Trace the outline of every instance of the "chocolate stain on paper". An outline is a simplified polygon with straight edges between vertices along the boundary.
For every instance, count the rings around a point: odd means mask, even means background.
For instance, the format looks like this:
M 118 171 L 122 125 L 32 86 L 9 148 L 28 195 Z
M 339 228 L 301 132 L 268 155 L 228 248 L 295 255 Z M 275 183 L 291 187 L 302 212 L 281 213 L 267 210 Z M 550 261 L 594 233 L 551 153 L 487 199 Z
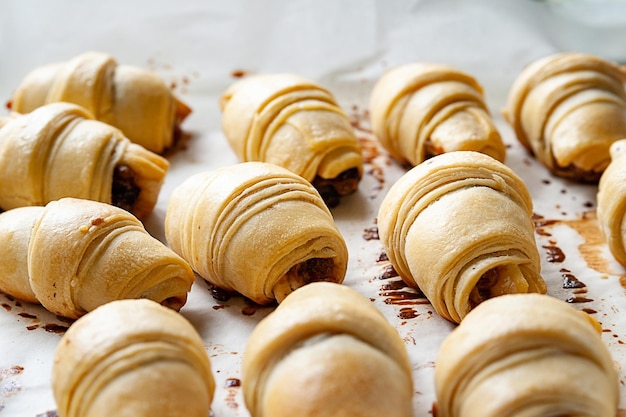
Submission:
M 381 147 L 372 130 L 370 124 L 370 115 L 367 109 L 363 110 L 357 105 L 353 105 L 351 114 L 349 116 L 350 121 L 361 147 L 363 158 L 365 174 L 371 177 L 375 180 L 375 184 L 368 197 L 374 200 L 384 188 L 386 182 L 384 167 L 391 163 L 390 159 L 381 151 Z
M 425 296 L 420 290 L 410 287 L 404 282 L 388 259 L 386 253 L 382 253 L 378 256 L 377 263 L 381 265 L 381 272 L 376 278 L 383 283 L 380 286 L 379 294 L 383 299 L 385 304 L 395 305 L 399 307 L 398 318 L 405 320 L 414 319 L 422 315 L 415 307 L 419 305 L 431 305 Z M 429 315 L 433 313 L 429 311 Z
M 228 378 L 225 382 L 225 386 L 223 387 L 227 390 L 226 399 L 226 405 L 231 409 L 235 410 L 239 408 L 239 404 L 236 400 L 241 384 L 241 381 L 237 378 Z
M 56 315 L 57 322 L 49 322 L 45 323 L 34 313 L 27 311 L 27 308 L 18 300 L 7 294 L 2 294 L 7 301 L 1 304 L 4 309 L 8 312 L 14 312 L 18 318 L 20 318 L 26 321 L 26 329 L 30 331 L 41 329 L 47 332 L 62 335 L 69 329 L 69 327 L 75 320 L 57 316 Z
M 0 412 L 4 407 L 4 399 L 11 397 L 22 391 L 22 384 L 19 378 L 24 371 L 24 367 L 18 365 L 14 365 L 6 368 L 0 369 Z
M 588 267 L 602 274 L 611 275 L 616 275 L 620 273 L 612 270 L 609 260 L 603 255 L 606 244 L 603 238 L 597 222 L 595 211 L 585 211 L 579 218 L 570 220 L 561 220 L 547 219 L 538 214 L 534 214 L 533 218 L 535 226 L 535 230 L 538 235 L 548 237 L 552 236 L 550 228 L 560 225 L 568 226 L 579 234 L 583 241 L 578 247 L 581 256 L 586 263 Z M 553 262 L 561 262 L 565 260 L 565 254 L 556 246 L 556 242 L 550 240 L 550 244 L 544 247 L 548 252 L 548 261 Z M 553 260 L 549 259 L 552 255 Z

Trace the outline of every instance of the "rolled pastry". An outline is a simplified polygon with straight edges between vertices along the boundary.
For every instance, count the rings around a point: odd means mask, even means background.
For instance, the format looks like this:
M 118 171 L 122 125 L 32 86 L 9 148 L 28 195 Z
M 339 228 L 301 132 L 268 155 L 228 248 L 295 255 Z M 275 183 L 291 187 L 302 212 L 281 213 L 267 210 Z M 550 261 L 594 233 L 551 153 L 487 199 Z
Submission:
M 597 216 L 599 227 L 613 257 L 621 264 L 626 266 L 626 227 L 625 223 L 626 215 L 626 139 L 614 142 L 610 148 L 611 162 L 607 168 L 603 173 L 599 181 L 597 197 Z
M 348 255 L 346 243 L 336 226 L 330 212 L 315 189 L 309 182 L 287 170 L 272 164 L 260 162 L 247 162 L 193 175 L 177 187 L 171 195 L 165 218 L 165 231 L 166 239 L 171 248 L 189 262 L 194 270 L 209 283 L 228 291 L 235 291 L 260 304 L 280 301 L 294 289 L 313 281 L 325 281 L 342 282 L 346 271 Z
M 291 293 L 277 309 L 259 323 L 249 338 L 243 355 L 242 376 L 242 390 L 247 407 L 252 417 L 278 417 L 289 416 L 312 417 L 330 416 L 389 417 L 412 417 L 412 368 L 403 342 L 396 331 L 370 301 L 349 287 L 329 282 L 310 284 Z
M 119 65 L 113 57 L 106 53 L 90 51 L 77 56 L 66 62 L 49 64 L 35 69 L 26 76 L 16 90 L 11 101 L 11 109 L 19 113 L 27 113 L 47 103 L 64 101 L 77 104 L 87 109 L 96 119 L 119 128 L 132 141 L 156 153 L 161 153 L 174 144 L 176 130 L 191 111 L 189 107 L 175 97 L 161 78 L 153 72 L 129 65 Z
M 410 63 L 393 68 L 385 73 L 375 85 L 370 98 L 370 108 L 372 128 L 381 143 L 393 157 L 414 166 L 433 156 L 450 151 L 469 150 L 481 152 L 491 156 L 500 161 L 505 161 L 506 148 L 494 123 L 484 100 L 482 87 L 474 77 L 450 66 L 430 63 Z
M 220 99 L 220 106 L 223 113 L 222 124 L 223 131 L 233 149 L 241 161 L 259 161 L 272 163 L 286 168 L 312 182 L 329 206 L 337 205 L 340 197 L 355 191 L 362 175 L 363 163 L 361 148 L 348 118 L 329 91 L 311 81 L 293 74 L 260 74 L 246 77 L 230 86 Z
M 142 218 L 151 213 L 155 205 L 169 165 L 166 159 L 129 141 L 119 129 L 93 119 L 85 109 L 71 103 L 51 103 L 24 115 L 15 114 L 0 125 L 0 207 L 5 210 L 23 206 L 38 206 L 63 197 L 84 198 L 113 204 L 130 211 L 138 217 Z
M 185 304 L 188 293 L 194 280 L 194 274 L 187 262 L 147 232 L 140 221 L 127 211 L 105 203 L 71 198 L 64 198 L 48 204 L 44 207 L 25 207 L 13 209 L 0 214 L 0 236 L 3 241 L 11 244 L 0 253 L 0 290 L 23 300 L 40 303 L 48 310 L 60 316 L 71 318 L 77 318 L 101 305 L 114 300 L 129 298 L 147 298 L 177 310 Z
M 107 416 L 132 417 L 172 416 L 209 417 L 215 386 L 210 361 L 206 353 L 203 342 L 196 330 L 183 316 L 150 300 L 120 300 L 103 305 L 76 321 L 63 336 L 55 352 L 52 370 L 52 387 L 59 417 L 103 417 Z
M 436 156 L 411 169 L 393 185 L 381 204 L 378 215 L 378 225 L 380 237 L 390 260 L 401 277 L 408 285 L 420 288 L 440 316 L 454 322 L 460 322 L 471 309 L 486 299 L 508 293 L 546 292 L 546 286 L 540 274 L 540 259 L 535 240 L 531 197 L 523 181 L 507 166 L 487 155 L 474 151 L 456 151 Z
M 609 352 L 602 340 L 600 324 L 587 313 L 576 310 L 566 303 L 546 295 L 532 294 L 517 294 L 499 297 L 485 302 L 472 311 L 456 329 L 441 344 L 435 363 L 436 408 L 438 417 L 490 417 L 513 416 L 538 417 L 549 416 L 616 417 L 619 398 L 618 376 Z
M 509 93 L 508 102 L 503 114 L 514 130 L 520 142 L 536 156 L 553 174 L 584 182 L 596 182 L 610 161 L 609 148 L 614 141 L 626 137 L 626 93 L 623 86 L 626 81 L 626 71 L 617 64 L 592 55 L 580 53 L 560 53 L 539 59 L 524 69 L 514 83 Z

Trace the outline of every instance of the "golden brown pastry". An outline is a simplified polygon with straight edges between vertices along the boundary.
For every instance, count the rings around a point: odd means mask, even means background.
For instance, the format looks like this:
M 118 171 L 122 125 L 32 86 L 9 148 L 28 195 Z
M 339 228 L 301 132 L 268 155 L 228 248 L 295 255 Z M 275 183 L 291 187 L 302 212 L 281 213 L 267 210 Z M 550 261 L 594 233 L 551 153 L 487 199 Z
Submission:
M 430 63 L 410 63 L 393 68 L 385 73 L 375 85 L 370 98 L 370 111 L 373 131 L 383 146 L 397 159 L 415 166 L 432 156 L 451 151 L 466 150 L 478 151 L 489 155 L 503 162 L 506 155 L 506 148 L 494 123 L 484 100 L 482 86 L 470 75 L 450 66 Z
M 64 198 L 48 204 L 44 207 L 23 207 L 10 210 L 0 214 L 0 238 L 5 242 L 10 243 L 10 247 L 0 252 L 0 290 L 23 300 L 40 303 L 48 310 L 60 316 L 77 318 L 101 305 L 114 300 L 129 298 L 149 298 L 177 310 L 183 306 L 194 280 L 194 275 L 188 263 L 147 232 L 140 221 L 127 211 L 105 203 L 71 198 Z
M 626 219 L 626 139 L 614 142 L 610 148 L 611 162 L 602 175 L 599 181 L 597 197 L 597 213 L 598 223 L 603 236 L 607 242 L 610 251 L 614 258 L 621 264 L 626 266 L 626 231 L 623 226 Z
M 85 109 L 71 103 L 51 103 L 24 115 L 15 114 L 0 124 L 0 207 L 5 210 L 25 206 L 44 205 L 49 202 L 64 197 L 84 198 L 109 203 L 124 208 L 141 218 L 152 212 L 169 166 L 166 159 L 129 141 L 119 129 L 93 119 Z
M 131 417 L 175 416 L 198 417 L 209 417 L 215 386 L 209 358 L 206 353 L 203 342 L 196 330 L 183 316 L 150 300 L 120 300 L 103 305 L 76 321 L 63 336 L 55 352 L 52 371 L 52 387 L 59 417 Z
M 360 146 L 349 120 L 331 93 L 314 82 L 293 74 L 263 74 L 249 76 L 233 84 L 221 97 L 220 106 L 223 113 L 222 124 L 223 131 L 233 149 L 241 161 L 259 161 L 272 163 L 286 168 L 313 183 L 329 206 L 337 205 L 340 197 L 356 191 L 363 169 L 363 160 Z
M 566 303 L 546 295 L 532 294 L 504 295 L 485 302 L 472 311 L 463 321 L 442 343 L 435 363 L 436 411 L 437 417 L 493 417 L 510 416 L 541 417 L 548 416 L 615 417 L 619 400 L 618 377 L 609 352 L 602 340 L 600 324 L 587 313 L 576 310 Z
M 412 368 L 403 342 L 396 331 L 370 301 L 349 287 L 329 282 L 310 284 L 293 292 L 268 316 L 259 323 L 249 338 L 243 355 L 242 376 L 242 390 L 247 407 L 252 417 L 281 417 L 285 416 L 314 417 L 330 416 L 345 417 L 408 417 L 412 416 Z
M 460 322 L 471 309 L 486 299 L 508 293 L 546 292 L 546 285 L 540 274 L 540 259 L 535 240 L 531 197 L 523 181 L 507 166 L 487 155 L 474 151 L 456 151 L 436 156 L 411 169 L 392 186 L 382 203 L 378 215 L 378 227 L 381 240 L 394 267 L 406 283 L 421 290 L 432 304 L 439 315 L 453 322 Z
M 191 176 L 176 188 L 170 197 L 165 220 L 166 239 L 171 248 L 189 262 L 194 270 L 209 283 L 228 291 L 236 291 L 260 304 L 280 301 L 293 290 L 312 281 L 325 281 L 342 282 L 347 268 L 348 253 L 345 241 L 334 223 L 332 215 L 313 186 L 304 179 L 281 167 L 264 162 L 246 162 Z
M 37 68 L 27 75 L 15 91 L 11 103 L 12 110 L 21 113 L 27 113 L 45 104 L 60 101 L 75 103 L 87 109 L 96 119 L 119 128 L 132 141 L 154 152 L 159 153 L 172 146 L 175 140 L 175 131 L 192 110 L 175 97 L 159 76 L 149 71 L 129 65 L 119 65 L 113 57 L 106 53 L 90 51 L 77 56 L 66 62 L 50 64 Z
M 623 86 L 626 81 L 626 71 L 617 64 L 592 55 L 568 52 L 548 56 L 537 60 L 523 70 L 514 83 L 510 91 L 507 106 L 503 114 L 514 130 L 520 142 L 536 156 L 553 174 L 584 182 L 596 182 L 610 161 L 609 148 L 614 141 L 626 137 L 626 93 Z

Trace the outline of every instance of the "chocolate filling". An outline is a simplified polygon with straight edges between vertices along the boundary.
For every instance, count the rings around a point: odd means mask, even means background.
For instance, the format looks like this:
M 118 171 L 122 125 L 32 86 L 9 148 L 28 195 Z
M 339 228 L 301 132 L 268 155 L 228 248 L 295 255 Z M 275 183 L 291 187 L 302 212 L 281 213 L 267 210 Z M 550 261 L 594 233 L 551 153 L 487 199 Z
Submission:
M 328 207 L 336 207 L 339 203 L 341 197 L 356 191 L 360 180 L 360 175 L 357 168 L 351 168 L 345 171 L 344 171 L 335 178 L 327 179 L 317 176 L 312 183 L 317 190 Z
M 292 268 L 302 279 L 304 282 L 308 283 L 322 281 L 328 281 L 333 279 L 334 262 L 332 258 L 313 258 L 297 265 Z
M 470 303 L 472 308 L 476 307 L 480 303 L 490 298 L 491 298 L 491 288 L 494 286 L 498 279 L 499 273 L 496 267 L 495 269 L 490 270 L 483 274 L 470 294 Z
M 553 159 L 553 167 L 548 169 L 555 175 L 559 177 L 569 179 L 579 183 L 592 184 L 597 184 L 604 171 L 584 170 L 573 164 L 566 166 L 560 166 Z M 525 146 L 528 150 L 530 155 L 536 158 L 537 157 L 535 152 L 527 146 Z
M 292 292 L 301 287 L 312 282 L 328 281 L 333 282 L 336 280 L 335 266 L 333 258 L 312 258 L 295 265 L 277 282 L 273 289 L 273 296 L 279 304 Z
M 131 212 L 136 203 L 141 190 L 135 183 L 135 173 L 131 168 L 126 165 L 121 164 L 116 166 L 114 170 L 112 188 L 112 204 Z
M 169 297 L 161 302 L 160 304 L 173 310 L 178 311 L 183 307 L 186 302 L 186 297 Z
M 592 184 L 597 184 L 601 176 L 603 171 L 584 170 L 572 164 L 570 166 L 564 167 L 555 166 L 553 173 L 558 176 L 563 178 L 570 179 L 577 182 L 581 183 Z

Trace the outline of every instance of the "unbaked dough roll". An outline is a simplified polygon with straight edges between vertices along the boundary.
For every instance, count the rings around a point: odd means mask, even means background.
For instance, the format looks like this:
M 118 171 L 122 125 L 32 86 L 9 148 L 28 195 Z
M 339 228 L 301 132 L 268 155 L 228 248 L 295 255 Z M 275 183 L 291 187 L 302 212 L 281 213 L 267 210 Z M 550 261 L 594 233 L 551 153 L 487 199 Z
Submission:
M 614 142 L 610 148 L 611 162 L 600 178 L 597 196 L 597 216 L 600 229 L 612 255 L 621 264 L 626 266 L 626 155 L 626 139 Z
M 472 311 L 463 321 L 442 343 L 435 364 L 436 408 L 438 417 L 495 417 L 510 416 L 539 417 L 550 416 L 615 417 L 619 400 L 618 376 L 609 352 L 602 340 L 600 324 L 587 313 L 576 310 L 566 303 L 546 295 L 532 294 L 516 294 L 499 297 L 485 302 Z
M 560 53 L 539 59 L 524 69 L 514 83 L 510 91 L 507 106 L 502 113 L 513 128 L 520 142 L 534 154 L 540 162 L 556 175 L 584 182 L 596 182 L 610 161 L 609 148 L 614 141 L 626 137 L 626 93 L 623 86 L 626 81 L 626 71 L 617 64 L 592 55 L 580 53 Z
M 535 240 L 531 197 L 523 181 L 507 166 L 487 155 L 474 151 L 456 151 L 436 156 L 411 169 L 392 186 L 382 203 L 378 215 L 378 226 L 381 240 L 394 267 L 406 283 L 421 289 L 441 317 L 457 323 L 474 307 L 486 299 L 508 293 L 533 292 L 546 292 L 546 285 L 540 274 L 540 258 Z
M 23 206 L 44 205 L 49 202 L 64 197 L 84 198 L 109 203 L 124 208 L 141 218 L 152 212 L 169 167 L 168 160 L 136 144 L 130 142 L 119 129 L 95 120 L 84 108 L 68 103 L 51 103 L 24 115 L 13 114 L 0 129 L 0 207 L 5 210 Z
M 28 262 L 28 247 L 34 225 L 45 209 L 41 206 L 29 206 L 0 213 L 0 239 L 3 243 L 3 248 L 0 252 L 0 291 L 21 300 L 33 303 L 39 303 L 33 292 L 29 281 Z
M 209 358 L 206 353 L 203 342 L 196 330 L 183 316 L 150 300 L 122 300 L 112 302 L 98 308 L 76 321 L 62 337 L 55 352 L 52 370 L 52 387 L 59 417 L 137 417 L 170 416 L 209 417 L 215 386 Z
M 451 151 L 464 150 L 478 151 L 489 155 L 503 162 L 506 155 L 506 148 L 494 123 L 484 100 L 482 87 L 474 77 L 450 66 L 430 63 L 410 63 L 393 68 L 385 73 L 375 85 L 370 98 L 370 111 L 373 131 L 383 146 L 397 159 L 415 166 L 432 156 Z
M 412 369 L 404 344 L 397 332 L 371 302 L 349 287 L 333 283 L 312 283 L 293 292 L 268 316 L 259 323 L 249 338 L 243 355 L 242 376 L 242 388 L 245 401 L 252 417 L 281 417 L 285 416 L 314 417 L 330 416 L 349 417 L 408 417 L 412 416 L 412 398 L 413 394 Z
M 105 203 L 71 198 L 65 198 L 50 203 L 43 207 L 27 207 L 17 208 L 0 214 L 0 237 L 3 241 L 12 243 L 11 247 L 0 253 L 0 290 L 21 299 L 40 303 L 51 312 L 64 317 L 77 318 L 101 305 L 114 300 L 129 298 L 149 298 L 177 310 L 183 306 L 194 280 L 194 275 L 189 264 L 158 240 L 150 235 L 136 217 L 124 210 Z
M 347 268 L 348 253 L 346 244 L 335 224 L 332 215 L 313 186 L 304 179 L 281 167 L 264 162 L 247 162 L 192 175 L 175 189 L 169 201 L 165 222 L 166 239 L 171 248 L 189 262 L 194 270 L 209 283 L 228 291 L 236 291 L 260 304 L 266 304 L 275 300 L 280 301 L 294 289 L 313 281 L 325 281 L 342 282 Z
M 363 161 L 360 145 L 348 118 L 329 91 L 309 80 L 294 74 L 261 74 L 246 77 L 230 86 L 221 98 L 220 103 L 223 114 L 222 123 L 223 131 L 230 144 L 241 161 L 259 161 L 272 163 L 286 168 L 312 182 L 327 203 L 332 206 L 338 204 L 338 198 L 356 190 L 363 171 Z
M 117 127 L 134 142 L 156 153 L 161 153 L 174 144 L 176 130 L 192 110 L 174 96 L 169 88 L 160 77 L 153 72 L 129 65 L 119 65 L 113 57 L 106 53 L 90 51 L 77 56 L 66 62 L 50 64 L 37 68 L 27 75 L 15 91 L 11 103 L 12 110 L 21 113 L 27 113 L 47 103 L 64 101 L 80 105 L 93 114 L 96 119 Z

